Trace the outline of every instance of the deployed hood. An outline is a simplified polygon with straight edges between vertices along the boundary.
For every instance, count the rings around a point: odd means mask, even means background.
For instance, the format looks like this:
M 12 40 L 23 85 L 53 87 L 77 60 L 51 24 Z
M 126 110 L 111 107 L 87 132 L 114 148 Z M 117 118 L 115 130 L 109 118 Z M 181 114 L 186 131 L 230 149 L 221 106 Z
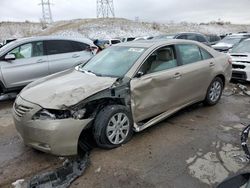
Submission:
M 50 76 L 46 77 L 43 79 L 34 82 L 25 87 L 20 94 L 21 97 L 26 100 L 39 105 L 44 108 L 49 109 L 60 109 L 74 105 L 94 94 L 108 88 L 113 85 L 117 78 L 105 77 L 99 77 L 93 74 L 80 72 L 76 70 L 70 70 L 66 71 Z

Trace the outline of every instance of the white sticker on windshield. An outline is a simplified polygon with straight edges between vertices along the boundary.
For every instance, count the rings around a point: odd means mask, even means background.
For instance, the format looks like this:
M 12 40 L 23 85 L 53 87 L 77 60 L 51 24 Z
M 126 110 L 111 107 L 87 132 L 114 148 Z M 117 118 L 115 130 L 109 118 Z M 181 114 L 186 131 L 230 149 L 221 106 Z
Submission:
M 144 49 L 142 48 L 131 48 L 127 51 L 140 53 L 144 51 Z

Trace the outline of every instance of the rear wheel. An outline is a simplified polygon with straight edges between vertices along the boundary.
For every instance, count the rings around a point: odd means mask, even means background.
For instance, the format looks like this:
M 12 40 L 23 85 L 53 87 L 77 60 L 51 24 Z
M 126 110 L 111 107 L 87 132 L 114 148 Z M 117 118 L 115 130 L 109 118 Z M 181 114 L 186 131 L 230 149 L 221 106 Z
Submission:
M 209 87 L 207 91 L 206 98 L 204 101 L 205 104 L 211 106 L 217 104 L 221 97 L 223 89 L 223 82 L 221 78 L 217 77 L 212 81 L 212 82 Z
M 126 107 L 121 105 L 111 105 L 102 109 L 97 115 L 94 123 L 94 127 L 93 131 L 94 135 L 94 138 L 98 146 L 102 147 L 103 148 L 110 149 L 118 147 L 123 144 L 124 144 L 130 140 L 132 136 L 133 132 L 132 127 L 133 123 L 132 118 L 130 113 Z

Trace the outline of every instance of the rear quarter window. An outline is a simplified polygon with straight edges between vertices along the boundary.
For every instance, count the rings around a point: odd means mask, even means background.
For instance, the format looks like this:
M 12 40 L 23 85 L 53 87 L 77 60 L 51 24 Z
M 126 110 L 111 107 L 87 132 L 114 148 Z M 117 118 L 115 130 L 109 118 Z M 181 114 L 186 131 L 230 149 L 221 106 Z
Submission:
M 201 53 L 203 60 L 205 60 L 213 58 L 213 56 L 208 52 L 204 49 L 202 48 L 200 48 Z

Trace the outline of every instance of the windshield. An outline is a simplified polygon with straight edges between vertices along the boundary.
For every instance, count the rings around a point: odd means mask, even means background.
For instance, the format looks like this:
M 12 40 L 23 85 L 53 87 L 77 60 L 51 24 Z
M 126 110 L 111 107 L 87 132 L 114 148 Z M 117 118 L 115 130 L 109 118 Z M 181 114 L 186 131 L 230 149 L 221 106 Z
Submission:
M 245 40 L 247 41 L 244 41 L 240 43 L 236 46 L 233 48 L 231 52 L 236 53 L 250 53 L 250 40 Z
M 220 43 L 224 43 L 234 45 L 240 42 L 243 38 L 241 37 L 226 37 L 219 42 Z
M 141 48 L 125 47 L 114 46 L 107 49 L 101 52 L 95 56 L 85 65 L 79 67 L 79 71 L 86 71 L 97 75 L 98 76 L 120 77 L 123 77 L 128 71 L 136 61 L 143 53 L 145 50 L 145 48 Z

